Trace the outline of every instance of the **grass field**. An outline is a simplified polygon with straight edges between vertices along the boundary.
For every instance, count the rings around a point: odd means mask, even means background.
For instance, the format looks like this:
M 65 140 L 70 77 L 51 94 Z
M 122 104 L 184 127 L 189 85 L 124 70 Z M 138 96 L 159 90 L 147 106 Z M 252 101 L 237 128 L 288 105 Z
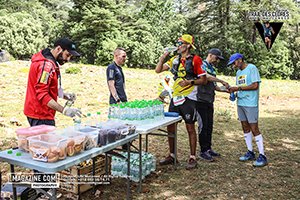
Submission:
M 260 101 L 260 116 L 259 125 L 264 137 L 266 155 L 269 160 L 269 165 L 263 168 L 253 168 L 251 163 L 240 163 L 237 158 L 246 150 L 240 124 L 237 119 L 236 106 L 228 100 L 228 94 L 218 93 L 216 97 L 215 108 L 215 119 L 213 137 L 213 148 L 223 156 L 215 162 L 207 163 L 199 160 L 197 169 L 190 171 L 185 171 L 185 166 L 189 153 L 188 139 L 184 124 L 179 124 L 178 137 L 178 156 L 180 163 L 176 171 L 171 167 L 165 167 L 157 166 L 156 172 L 148 177 L 143 184 L 143 192 L 139 194 L 136 190 L 137 184 L 132 184 L 133 199 L 276 199 L 300 199 L 300 81 L 270 80 L 263 79 L 261 84 Z M 28 61 L 13 61 L 15 62 L 0 63 L 0 145 L 1 151 L 16 145 L 15 134 L 16 125 L 9 122 L 14 118 L 22 123 L 22 127 L 28 126 L 23 110 L 29 65 Z M 83 71 L 79 74 L 65 74 L 65 69 L 76 64 L 65 64 L 62 69 L 62 83 L 65 90 L 77 93 L 77 99 L 74 106 L 80 108 L 84 113 L 101 111 L 101 119 L 106 120 L 108 104 L 108 91 L 106 82 L 105 67 L 77 64 Z M 125 68 L 124 72 L 126 79 L 126 89 L 129 100 L 140 99 L 156 99 L 158 82 L 164 76 L 156 74 L 153 70 L 129 69 Z M 125 181 L 121 179 L 113 179 L 112 185 L 97 187 L 101 191 L 99 199 L 125 199 Z M 168 154 L 167 139 L 153 136 L 150 139 L 150 152 L 154 154 L 158 160 Z M 62 128 L 73 124 L 71 119 L 58 113 L 56 117 L 57 128 Z M 1 163 L 1 170 L 4 175 L 9 171 L 7 163 Z M 234 77 L 219 76 L 231 84 L 234 85 Z M 91 192 L 83 194 L 83 199 L 93 199 Z

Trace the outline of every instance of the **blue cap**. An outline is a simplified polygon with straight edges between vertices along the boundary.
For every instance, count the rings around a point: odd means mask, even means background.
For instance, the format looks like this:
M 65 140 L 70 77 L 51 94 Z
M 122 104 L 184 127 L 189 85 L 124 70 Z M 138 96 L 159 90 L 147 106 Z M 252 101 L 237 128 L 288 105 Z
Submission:
M 239 53 L 234 53 L 236 54 L 232 54 L 230 57 L 229 61 L 227 65 L 231 65 L 232 64 L 237 60 L 244 57 L 243 55 Z

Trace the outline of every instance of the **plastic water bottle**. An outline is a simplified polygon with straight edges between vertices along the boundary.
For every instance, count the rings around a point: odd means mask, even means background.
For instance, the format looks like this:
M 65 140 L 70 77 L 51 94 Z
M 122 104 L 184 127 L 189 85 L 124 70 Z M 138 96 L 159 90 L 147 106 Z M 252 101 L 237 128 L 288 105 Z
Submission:
M 230 94 L 229 100 L 230 99 L 233 103 L 236 99 L 236 96 L 234 92 L 233 92 L 231 93 Z
M 86 117 L 87 115 L 85 124 L 88 126 L 92 126 L 92 118 L 91 120 L 92 116 L 91 118 L 91 113 L 87 113 Z
M 135 182 L 139 182 L 139 165 L 137 161 L 136 160 L 132 162 L 131 171 L 130 169 L 131 180 Z
M 178 47 L 172 46 L 171 47 L 167 47 L 163 50 L 170 53 L 177 51 Z
M 115 176 L 122 176 L 122 172 L 124 163 L 121 161 L 123 160 L 117 157 L 113 156 L 115 158 L 111 159 L 113 160 L 112 163 L 112 174 Z
M 77 116 L 73 118 L 75 130 L 79 130 L 81 126 L 81 118 L 78 116 Z
M 96 127 L 100 127 L 101 121 L 101 115 L 100 117 L 101 113 L 101 112 L 98 111 L 96 114 L 95 123 Z
M 154 172 L 156 169 L 156 159 L 153 155 L 152 158 L 152 163 L 151 172 Z

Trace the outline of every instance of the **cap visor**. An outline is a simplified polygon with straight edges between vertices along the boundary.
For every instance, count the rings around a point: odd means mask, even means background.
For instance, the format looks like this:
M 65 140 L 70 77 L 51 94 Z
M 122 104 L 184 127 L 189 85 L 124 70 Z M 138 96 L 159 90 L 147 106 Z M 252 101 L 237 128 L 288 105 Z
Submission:
M 220 56 L 216 56 L 221 60 L 224 60 L 224 57 Z
M 74 56 L 79 57 L 81 56 L 77 51 L 71 50 L 68 52 Z
M 233 61 L 229 61 L 227 65 L 228 66 L 233 64 L 235 60 L 231 60 Z

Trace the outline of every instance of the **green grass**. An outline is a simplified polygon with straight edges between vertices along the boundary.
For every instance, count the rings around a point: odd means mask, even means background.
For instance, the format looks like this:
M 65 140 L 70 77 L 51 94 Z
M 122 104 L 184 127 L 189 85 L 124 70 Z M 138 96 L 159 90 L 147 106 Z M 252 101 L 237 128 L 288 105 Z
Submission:
M 266 154 L 269 160 L 269 165 L 263 168 L 253 168 L 251 163 L 240 163 L 237 158 L 246 151 L 241 126 L 237 119 L 236 106 L 229 101 L 229 94 L 217 93 L 215 105 L 215 115 L 213 139 L 213 146 L 215 150 L 221 153 L 222 157 L 213 163 L 208 163 L 198 160 L 198 169 L 190 171 L 185 171 L 185 165 L 189 154 L 188 137 L 183 123 L 179 124 L 178 131 L 178 154 L 180 165 L 176 171 L 171 167 L 164 167 L 158 166 L 155 173 L 146 178 L 143 184 L 143 193 L 136 193 L 137 185 L 133 183 L 132 190 L 134 199 L 261 199 L 299 199 L 300 193 L 300 82 L 287 80 L 270 80 L 262 79 L 260 95 L 260 113 L 259 126 L 264 138 Z M 0 142 L 1 150 L 16 145 L 14 132 L 17 127 L 9 122 L 11 118 L 15 117 L 22 123 L 22 127 L 29 126 L 23 113 L 23 106 L 27 81 L 29 62 L 15 61 L 7 63 L 0 63 L 0 94 L 1 98 L 0 105 L 0 131 Z M 106 120 L 108 104 L 108 92 L 106 80 L 106 67 L 80 64 L 65 64 L 62 69 L 62 81 L 64 90 L 77 93 L 77 99 L 74 106 L 81 108 L 84 113 L 100 111 L 102 120 Z M 156 99 L 158 84 L 163 75 L 157 74 L 153 70 L 131 69 L 125 68 L 124 72 L 126 79 L 126 89 L 129 100 L 140 99 Z M 101 199 L 125 199 L 126 192 L 125 179 L 114 179 L 111 186 L 99 186 Z M 167 139 L 151 135 L 149 148 L 150 152 L 154 154 L 158 160 L 164 157 L 168 152 Z M 73 124 L 71 119 L 59 113 L 56 116 L 57 127 L 62 128 Z M 71 66 L 80 67 L 82 73 L 74 74 L 65 74 L 65 69 Z M 234 85 L 235 77 L 219 76 Z M 5 175 L 8 169 L 8 165 L 1 162 L 2 171 Z M 94 198 L 90 191 L 84 194 L 83 199 Z M 60 99 L 61 104 L 65 102 Z

